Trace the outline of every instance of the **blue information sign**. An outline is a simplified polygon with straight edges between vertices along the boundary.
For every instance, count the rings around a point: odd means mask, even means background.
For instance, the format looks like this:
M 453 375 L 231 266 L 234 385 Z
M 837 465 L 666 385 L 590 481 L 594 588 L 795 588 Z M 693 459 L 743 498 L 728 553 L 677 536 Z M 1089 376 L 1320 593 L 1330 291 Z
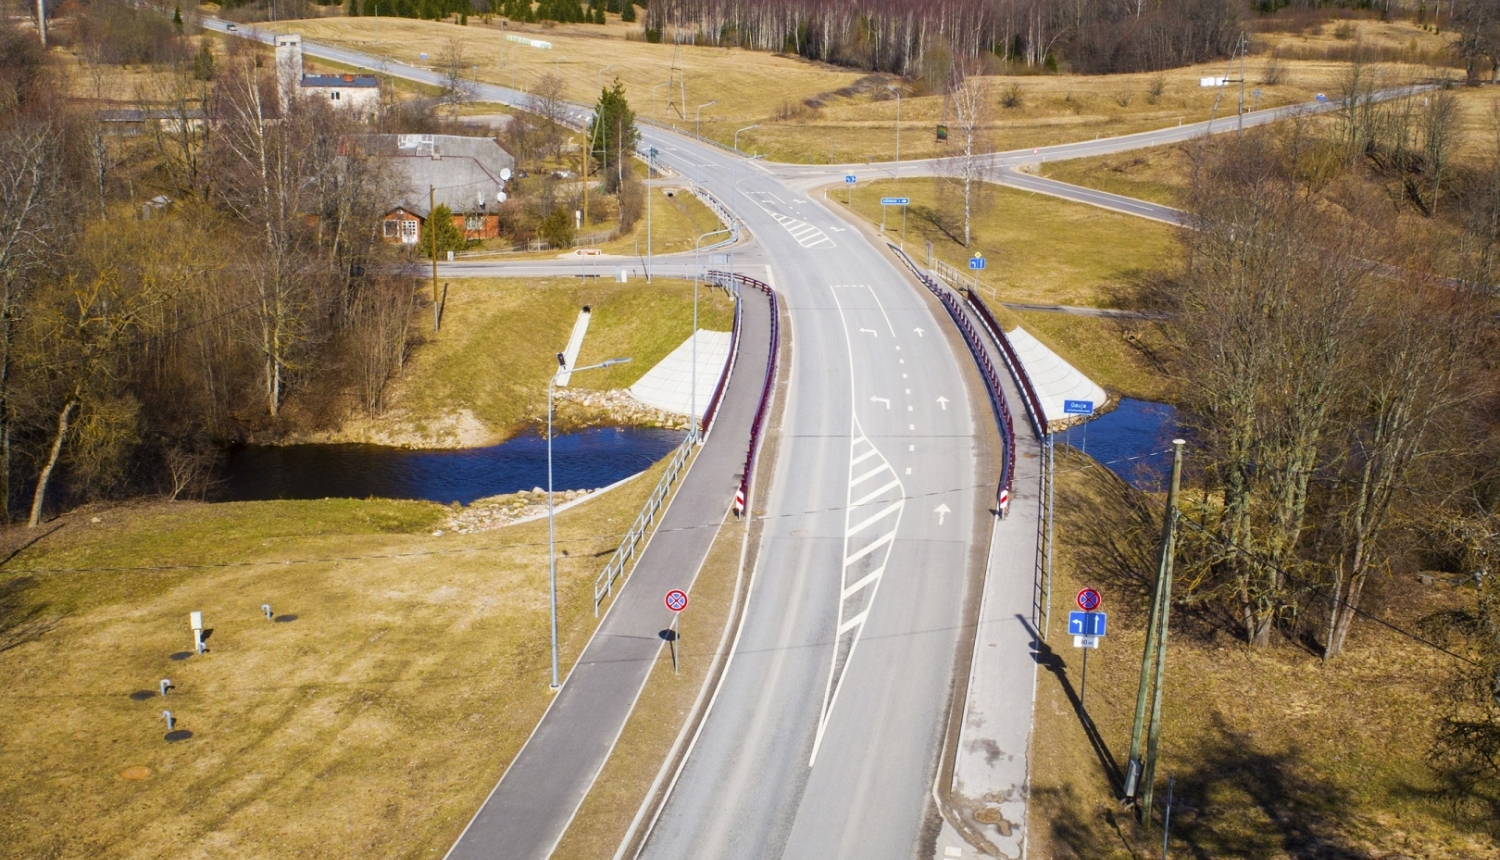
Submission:
M 881 205 L 893 205 L 904 206 L 909 204 L 909 198 L 905 197 L 885 197 L 881 199 Z
M 1101 612 L 1069 611 L 1068 630 L 1070 635 L 1101 637 L 1106 635 L 1107 613 Z
M 986 268 L 986 262 L 985 258 L 978 256 L 969 258 L 969 269 L 982 270 Z
M 1081 400 L 1064 400 L 1064 413 L 1070 415 L 1091 415 L 1094 411 L 1094 405 L 1093 401 Z
M 844 179 L 846 184 L 854 184 L 856 181 L 856 175 L 852 174 L 847 174 Z

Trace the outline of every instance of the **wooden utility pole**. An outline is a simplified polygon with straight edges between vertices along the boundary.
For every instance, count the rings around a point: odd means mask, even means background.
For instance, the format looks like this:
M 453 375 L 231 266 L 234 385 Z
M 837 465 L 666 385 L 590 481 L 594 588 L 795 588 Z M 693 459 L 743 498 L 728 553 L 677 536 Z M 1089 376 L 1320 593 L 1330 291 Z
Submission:
M 1184 440 L 1173 440 L 1174 456 L 1163 528 L 1158 572 L 1144 648 L 1124 791 L 1126 797 L 1136 797 L 1141 783 L 1139 808 L 1142 822 L 1149 825 L 1153 788 L 1152 784 L 1159 738 L 1173 559 L 1175 547 L 1175 530 Z M 1142 733 L 1149 735 L 1146 760 L 1141 762 Z M 1149 726 L 1146 722 L 1148 694 L 1152 701 Z
M 47 46 L 46 13 L 45 0 L 36 0 L 36 6 L 38 21 L 38 30 L 41 46 L 44 50 Z
M 429 184 L 429 212 L 428 223 L 430 235 L 430 243 L 432 259 L 432 279 L 434 326 L 434 333 L 438 332 L 440 327 L 440 303 L 438 291 L 437 272 L 438 254 L 436 221 L 435 217 L 435 188 Z

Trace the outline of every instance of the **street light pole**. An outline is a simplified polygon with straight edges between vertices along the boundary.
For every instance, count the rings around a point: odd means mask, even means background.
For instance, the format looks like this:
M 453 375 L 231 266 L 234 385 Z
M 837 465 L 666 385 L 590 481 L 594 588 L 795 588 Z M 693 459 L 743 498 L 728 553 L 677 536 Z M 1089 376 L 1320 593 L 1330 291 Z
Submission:
M 895 162 L 898 169 L 900 164 L 900 127 L 901 105 L 901 92 L 892 86 L 887 86 L 888 90 L 895 94 L 897 102 L 897 114 L 895 130 L 896 137 L 895 154 Z
M 698 106 L 695 112 L 695 135 L 701 138 L 701 111 L 703 107 L 712 106 L 717 104 L 718 100 L 714 100 L 707 103 L 702 104 Z
M 758 123 L 740 129 L 735 132 L 734 139 L 734 148 L 736 152 L 739 152 L 739 148 L 737 142 L 739 134 L 744 131 L 759 127 L 760 123 Z
M 547 456 L 547 481 L 549 549 L 550 636 L 551 640 L 551 676 L 550 689 L 555 691 L 560 687 L 557 612 L 555 525 L 552 442 L 553 438 L 554 394 L 557 377 L 563 372 L 575 373 L 589 370 L 609 367 L 630 362 L 631 357 L 613 358 L 597 364 L 567 370 L 565 353 L 556 353 L 559 368 L 548 381 Z
M 658 152 L 655 147 L 648 147 L 648 174 L 646 186 L 646 193 L 648 205 L 648 240 L 646 270 L 646 276 L 647 284 L 651 283 L 652 248 L 652 196 L 650 182 L 654 173 L 654 160 Z
M 669 81 L 660 83 L 654 86 L 652 90 L 652 99 L 653 109 L 652 113 L 654 121 L 660 123 L 660 117 L 659 112 L 656 107 L 656 92 L 663 86 L 670 86 L 671 82 L 669 79 Z
M 604 72 L 611 68 L 615 67 L 615 64 L 610 64 L 600 69 L 598 73 L 598 86 L 602 94 L 602 76 Z

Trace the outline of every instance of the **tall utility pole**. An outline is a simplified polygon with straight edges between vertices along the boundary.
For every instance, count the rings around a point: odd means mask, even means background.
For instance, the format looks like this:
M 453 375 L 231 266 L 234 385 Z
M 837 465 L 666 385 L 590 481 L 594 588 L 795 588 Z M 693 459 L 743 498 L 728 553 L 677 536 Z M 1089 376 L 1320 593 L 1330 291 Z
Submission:
M 891 86 L 887 86 L 887 89 L 895 95 L 897 103 L 897 109 L 895 131 L 895 164 L 899 169 L 900 161 L 900 140 L 901 94 L 899 90 Z
M 1184 440 L 1176 439 L 1167 506 L 1165 510 L 1158 572 L 1144 649 L 1124 792 L 1127 797 L 1141 796 L 1138 806 L 1142 823 L 1149 825 L 1150 821 L 1155 764 L 1158 751 L 1174 551 L 1178 497 L 1180 489 Z M 1148 735 L 1145 762 L 1141 759 L 1142 732 Z M 1151 699 L 1150 722 L 1146 723 L 1148 693 Z
M 38 22 L 38 30 L 41 46 L 44 50 L 47 46 L 46 27 L 46 15 L 45 0 L 36 0 L 36 6 Z
M 435 187 L 429 184 L 429 212 L 428 221 L 432 262 L 432 283 L 434 315 L 434 333 L 438 332 L 440 324 L 440 313 L 437 274 L 438 255 L 436 222 L 435 217 Z

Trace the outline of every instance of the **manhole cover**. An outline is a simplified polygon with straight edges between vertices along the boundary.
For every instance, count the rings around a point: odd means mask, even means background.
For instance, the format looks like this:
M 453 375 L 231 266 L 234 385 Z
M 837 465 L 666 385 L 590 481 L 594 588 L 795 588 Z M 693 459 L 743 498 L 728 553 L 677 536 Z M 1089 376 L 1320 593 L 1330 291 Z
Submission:
M 137 781 L 147 778 L 150 774 L 150 769 L 144 766 L 131 766 L 124 769 L 119 773 L 119 777 L 126 780 Z

